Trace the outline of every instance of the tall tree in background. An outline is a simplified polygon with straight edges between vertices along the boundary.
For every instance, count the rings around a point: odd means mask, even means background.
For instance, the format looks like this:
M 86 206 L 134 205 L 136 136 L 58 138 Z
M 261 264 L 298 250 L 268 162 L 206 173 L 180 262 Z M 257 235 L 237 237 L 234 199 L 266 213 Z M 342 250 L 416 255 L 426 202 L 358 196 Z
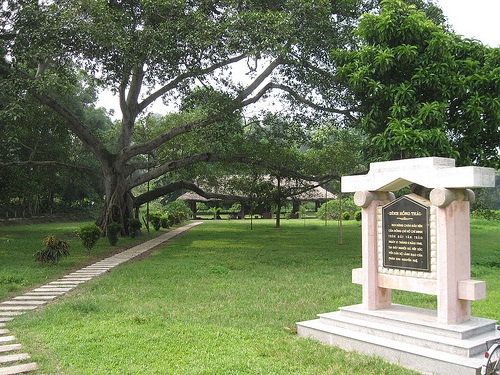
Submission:
M 371 2 L 354 0 L 305 2 L 297 0 L 260 1 L 151 0 L 56 0 L 49 2 L 3 0 L 2 5 L 2 49 L 5 57 L 1 65 L 2 75 L 21 89 L 18 94 L 21 104 L 24 94 L 29 94 L 64 118 L 68 128 L 97 159 L 105 186 L 105 205 L 98 223 L 104 228 L 111 220 L 123 223 L 133 215 L 134 197 L 131 192 L 133 188 L 182 167 L 197 163 L 223 160 L 219 155 L 202 150 L 173 157 L 156 158 L 155 151 L 184 134 L 204 129 L 208 133 L 215 127 L 228 122 L 244 108 L 256 102 L 273 90 L 278 90 L 302 101 L 310 100 L 315 95 L 307 97 L 307 88 L 299 85 L 300 81 L 308 82 L 309 72 L 320 78 L 322 69 L 331 65 L 327 51 L 349 45 L 352 41 L 351 32 L 359 15 L 373 8 Z M 72 94 L 66 90 L 80 69 L 99 84 L 113 91 L 119 100 L 121 119 L 117 133 L 110 143 L 104 140 L 81 118 L 75 114 L 67 98 Z M 145 140 L 135 135 L 138 118 L 156 101 L 161 101 L 175 108 L 181 98 L 198 86 L 213 87 L 218 94 L 201 110 L 190 111 L 178 122 Z M 338 93 L 321 107 L 339 116 L 346 116 L 346 111 L 338 106 L 343 96 Z M 228 68 L 236 64 L 245 67 L 246 77 Z
M 21 216 L 26 217 L 54 212 L 86 211 L 92 207 L 92 203 L 99 202 L 103 194 L 102 184 L 100 180 L 96 161 L 89 152 L 84 149 L 80 141 L 71 134 L 63 118 L 30 96 L 25 96 L 21 101 L 16 98 L 6 81 L 0 79 L 1 90 L 0 119 L 0 200 L 0 212 L 7 217 Z M 91 86 L 83 87 L 80 83 L 66 90 L 73 90 L 70 103 L 75 115 L 85 121 L 89 127 L 104 134 L 112 128 L 112 124 L 104 110 L 93 108 L 92 103 L 96 101 L 95 91 Z
M 339 68 L 340 75 L 352 91 L 357 102 L 362 119 L 362 128 L 372 138 L 368 149 L 373 158 L 388 160 L 412 157 L 439 156 L 456 158 L 461 165 L 476 164 L 500 168 L 500 158 L 498 148 L 500 140 L 500 49 L 488 48 L 477 41 L 465 39 L 447 31 L 427 17 L 425 13 L 401 0 L 383 0 L 381 14 L 367 14 L 362 17 L 357 33 L 361 44 L 359 49 L 334 53 L 334 60 L 343 62 L 343 66 Z

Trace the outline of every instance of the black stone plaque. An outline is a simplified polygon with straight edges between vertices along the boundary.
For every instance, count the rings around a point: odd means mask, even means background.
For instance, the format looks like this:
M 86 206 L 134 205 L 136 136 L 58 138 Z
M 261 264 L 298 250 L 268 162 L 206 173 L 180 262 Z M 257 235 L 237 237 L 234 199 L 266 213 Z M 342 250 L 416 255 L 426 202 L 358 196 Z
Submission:
M 384 267 L 389 268 L 430 272 L 430 247 L 429 224 L 429 206 L 415 200 L 408 196 L 404 196 L 382 207 L 383 256 L 383 263 Z

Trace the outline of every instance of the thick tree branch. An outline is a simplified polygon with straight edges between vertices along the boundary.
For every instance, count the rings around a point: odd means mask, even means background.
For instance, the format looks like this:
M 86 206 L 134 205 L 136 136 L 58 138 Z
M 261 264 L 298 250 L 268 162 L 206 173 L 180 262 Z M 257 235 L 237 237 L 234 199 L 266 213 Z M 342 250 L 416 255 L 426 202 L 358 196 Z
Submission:
M 182 134 L 188 133 L 194 129 L 208 126 L 219 121 L 222 117 L 222 113 L 211 115 L 210 117 L 178 126 L 148 141 L 128 147 L 124 147 L 119 157 L 119 161 L 125 161 L 134 156 L 148 152 L 160 146 L 166 142 Z M 234 102 L 241 104 L 235 106 L 240 108 L 246 105 L 244 99 L 254 91 L 261 84 L 265 81 L 274 70 L 278 66 L 282 63 L 283 59 L 282 57 L 278 57 L 249 85 L 238 96 Z M 207 72 L 211 71 L 228 64 L 229 59 L 225 64 L 217 64 L 207 69 Z M 245 57 L 245 55 L 241 55 L 230 60 L 233 62 L 239 61 Z M 156 94 L 152 94 L 149 98 L 151 98 Z M 166 89 L 168 85 L 161 89 Z M 139 105 L 142 107 L 144 102 Z M 157 94 L 159 97 L 161 94 Z
M 211 117 L 202 119 L 177 126 L 156 137 L 142 143 L 133 145 L 129 147 L 125 147 L 120 153 L 118 157 L 118 163 L 125 162 L 134 156 L 142 154 L 148 153 L 164 144 L 166 142 L 182 134 L 188 133 L 197 128 L 205 127 L 214 123 L 215 123 L 221 119 L 221 115 L 215 115 Z
M 257 102 L 269 91 L 274 89 L 278 89 L 286 92 L 292 96 L 296 100 L 314 109 L 325 112 L 341 114 L 346 116 L 353 120 L 357 119 L 352 115 L 351 110 L 347 110 L 334 108 L 320 105 L 309 100 L 305 98 L 299 94 L 291 88 L 287 86 L 280 84 L 269 82 L 254 96 L 242 102 L 242 107 L 244 107 Z
M 108 166 L 111 155 L 102 144 L 100 140 L 61 103 L 57 99 L 50 95 L 41 93 L 33 90 L 31 93 L 39 102 L 51 108 L 62 117 L 66 120 L 69 128 L 95 156 L 100 162 L 102 166 Z
M 0 40 L 14 40 L 16 38 L 17 34 L 18 33 L 11 32 L 9 33 L 1 33 L 0 36 Z
M 143 204 L 159 198 L 167 194 L 184 189 L 194 192 L 207 199 L 230 201 L 248 202 L 256 199 L 265 201 L 266 197 L 251 197 L 243 195 L 227 194 L 216 192 L 207 191 L 201 188 L 197 185 L 193 183 L 185 181 L 176 181 L 176 182 L 151 190 L 134 198 L 134 206 L 138 207 Z M 314 184 L 289 188 L 281 191 L 283 195 L 282 197 L 287 198 L 294 197 L 305 193 L 320 186 L 322 184 L 316 183 Z
M 269 77 L 278 66 L 282 64 L 284 60 L 282 56 L 280 56 L 270 63 L 262 73 L 258 75 L 256 79 L 243 90 L 241 91 L 236 100 L 239 102 L 244 103 L 247 98 Z
M 202 153 L 166 163 L 156 168 L 129 180 L 126 187 L 127 189 L 131 189 L 155 178 L 157 178 L 169 172 L 191 165 L 201 162 L 219 163 L 236 163 L 249 164 L 265 168 L 272 169 L 277 174 L 285 175 L 289 178 L 293 178 L 308 181 L 317 182 L 321 184 L 341 177 L 332 175 L 320 176 L 312 176 L 292 170 L 283 165 L 272 165 L 264 159 L 260 160 L 240 155 L 236 155 L 225 157 L 210 153 Z
M 156 168 L 149 171 L 145 173 L 133 178 L 127 181 L 127 189 L 131 189 L 153 179 L 161 176 L 169 172 L 191 165 L 201 162 L 213 162 L 218 161 L 216 156 L 210 153 L 203 153 L 201 154 L 193 155 L 185 158 L 168 162 L 161 165 Z
M 111 155 L 102 144 L 100 140 L 77 118 L 73 114 L 70 110 L 59 101 L 53 93 L 42 93 L 33 89 L 30 90 L 30 94 L 41 103 L 51 108 L 63 118 L 65 119 L 69 129 L 81 140 L 85 147 L 89 149 L 99 161 L 102 166 L 107 166 L 111 157 Z M 25 79 L 36 81 L 36 78 L 35 78 L 26 72 L 9 66 L 10 69 Z M 8 66 L 7 64 L 3 64 L 3 66 Z
M 141 102 L 139 103 L 138 112 L 143 111 L 146 107 L 165 94 L 174 89 L 178 87 L 181 82 L 187 79 L 202 76 L 214 72 L 214 71 L 223 67 L 228 66 L 244 59 L 248 55 L 242 54 L 226 60 L 225 60 L 204 69 L 185 72 L 180 74 L 174 79 L 170 82 L 151 94 Z
M 138 99 L 141 90 L 144 77 L 144 71 L 142 67 L 138 65 L 133 67 L 127 81 L 124 80 L 120 85 L 120 102 L 122 110 L 122 120 L 121 129 L 117 145 L 119 151 L 131 144 L 132 136 L 136 118 L 138 113 Z M 125 86 L 127 82 L 129 84 L 129 88 L 125 98 Z
M 209 192 L 206 191 L 197 186 L 196 184 L 185 181 L 179 181 L 151 190 L 138 196 L 134 198 L 134 206 L 138 207 L 143 204 L 159 198 L 169 193 L 177 191 L 182 189 L 186 189 L 194 192 L 208 199 L 216 199 L 238 201 L 247 201 L 251 200 L 247 197 L 235 195 L 231 195 Z
M 274 84 L 271 82 L 269 82 L 255 95 L 243 101 L 242 102 L 242 107 L 245 107 L 251 104 L 253 104 L 260 100 L 264 95 L 274 87 Z

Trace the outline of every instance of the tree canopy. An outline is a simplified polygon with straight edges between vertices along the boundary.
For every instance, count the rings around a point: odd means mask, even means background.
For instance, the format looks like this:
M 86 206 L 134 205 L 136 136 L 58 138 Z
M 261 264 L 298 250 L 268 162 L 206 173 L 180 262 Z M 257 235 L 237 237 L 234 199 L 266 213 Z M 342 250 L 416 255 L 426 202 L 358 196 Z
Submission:
M 341 62 L 340 75 L 349 87 L 359 105 L 362 127 L 371 138 L 370 151 L 371 156 L 387 160 L 412 157 L 435 156 L 453 157 L 462 165 L 477 164 L 499 168 L 500 164 L 499 146 L 500 142 L 500 49 L 487 47 L 474 40 L 464 39 L 432 21 L 424 12 L 400 0 L 383 0 L 381 13 L 363 15 L 357 31 L 361 47 L 351 51 L 337 51 L 332 58 Z
M 220 136 L 229 130 L 242 133 L 237 125 L 243 109 L 255 103 L 273 91 L 277 91 L 293 100 L 313 107 L 315 99 L 326 93 L 314 88 L 332 66 L 328 50 L 350 46 L 353 41 L 352 32 L 360 15 L 374 7 L 371 1 L 346 0 L 333 2 L 325 0 L 306 2 L 295 0 L 261 1 L 151 0 L 55 0 L 48 2 L 3 0 L 0 39 L 4 58 L 0 65 L 4 85 L 8 85 L 15 99 L 2 110 L 11 114 L 24 107 L 28 97 L 32 97 L 61 116 L 70 132 L 97 160 L 105 188 L 105 204 L 99 223 L 103 228 L 111 221 L 124 223 L 140 200 L 132 195 L 132 189 L 148 181 L 172 175 L 182 168 L 188 168 L 202 162 L 249 162 L 247 155 L 226 154 Z M 117 94 L 122 117 L 114 132 L 103 134 L 75 111 L 72 88 L 82 75 L 88 80 Z M 337 120 L 351 117 L 342 102 L 344 97 L 339 86 L 332 81 L 324 100 L 316 109 L 328 110 Z M 145 119 L 150 105 L 160 100 L 179 113 L 149 124 L 159 125 L 145 133 L 140 130 L 141 119 Z M 169 184 L 161 186 L 161 192 L 189 185 L 168 178 Z M 198 144 L 181 141 L 190 133 L 206 141 Z M 188 96 L 195 98 L 196 106 L 189 103 Z
M 265 173 L 290 179 L 323 181 L 358 168 L 361 160 L 359 123 L 370 139 L 368 157 L 389 159 L 432 155 L 457 157 L 460 164 L 499 165 L 499 50 L 488 48 L 475 41 L 463 39 L 446 30 L 442 13 L 431 1 L 421 0 L 320 0 L 312 2 L 297 0 L 154 0 L 55 0 L 49 1 L 3 0 L 0 10 L 0 89 L 0 116 L 8 120 L 2 131 L 18 140 L 2 156 L 1 166 L 44 166 L 74 168 L 102 179 L 105 200 L 99 223 L 103 230 L 109 222 L 125 223 L 139 205 L 179 189 L 191 189 L 208 196 L 196 183 L 202 181 L 217 184 L 214 175 L 247 173 L 249 178 Z M 292 116 L 269 114 L 256 118 L 246 118 L 246 109 L 271 95 L 289 103 Z M 115 93 L 122 118 L 112 124 L 94 104 L 98 88 Z M 151 105 L 161 100 L 172 111 L 163 117 L 150 114 Z M 137 187 L 151 181 L 152 190 L 137 192 Z M 50 152 L 40 152 L 42 144 L 51 145 Z M 71 149 L 69 158 L 60 151 Z M 12 175 L 12 170 L 0 171 Z

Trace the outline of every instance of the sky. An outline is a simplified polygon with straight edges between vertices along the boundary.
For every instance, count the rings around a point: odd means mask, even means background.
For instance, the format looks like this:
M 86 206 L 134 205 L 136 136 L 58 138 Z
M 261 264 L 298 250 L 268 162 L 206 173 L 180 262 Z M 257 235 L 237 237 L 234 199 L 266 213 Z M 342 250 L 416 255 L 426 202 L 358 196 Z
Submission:
M 491 47 L 500 47 L 500 0 L 437 0 L 438 5 L 442 8 L 445 15 L 456 33 L 468 38 L 474 38 Z

